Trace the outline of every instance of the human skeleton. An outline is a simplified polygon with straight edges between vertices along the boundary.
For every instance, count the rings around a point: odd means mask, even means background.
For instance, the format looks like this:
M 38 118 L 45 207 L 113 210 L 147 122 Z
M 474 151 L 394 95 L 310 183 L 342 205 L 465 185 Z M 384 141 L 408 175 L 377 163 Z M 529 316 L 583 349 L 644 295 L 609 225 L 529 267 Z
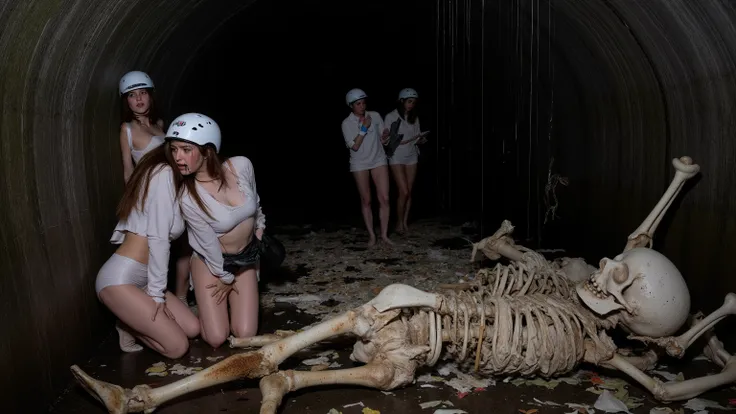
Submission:
M 692 318 L 693 326 L 682 335 L 673 336 L 687 321 L 690 308 L 689 291 L 679 271 L 664 255 L 651 249 L 654 231 L 686 180 L 699 173 L 699 166 L 686 157 L 672 160 L 677 172 L 668 190 L 640 227 L 629 236 L 624 252 L 611 259 L 603 257 L 597 270 L 580 259 L 563 258 L 550 263 L 535 251 L 514 244 L 510 236 L 513 228 L 507 220 L 494 235 L 474 244 L 473 257 L 480 251 L 492 259 L 509 258 L 510 264 L 482 270 L 471 283 L 441 286 L 438 293 L 425 292 L 403 284 L 388 285 L 370 302 L 297 333 L 283 332 L 249 338 L 230 338 L 230 347 L 259 349 L 233 355 L 208 368 L 170 384 L 155 388 L 142 384 L 129 389 L 94 379 L 75 365 L 70 368 L 82 385 L 112 413 L 152 412 L 165 402 L 197 390 L 243 378 L 261 378 L 261 414 L 275 414 L 285 394 L 307 387 L 332 384 L 359 385 L 387 391 L 412 384 L 419 366 L 432 366 L 441 358 L 457 362 L 461 370 L 483 376 L 509 375 L 551 377 L 566 374 L 583 362 L 622 371 L 650 391 L 656 399 L 667 402 L 691 398 L 711 389 L 736 381 L 736 358 L 728 354 L 712 332 L 713 325 L 736 311 L 736 293 L 727 293 L 723 306 L 705 318 L 699 314 Z M 669 355 L 680 358 L 701 334 L 708 339 L 704 355 L 723 368 L 720 373 L 679 382 L 664 383 L 644 373 L 655 365 L 658 356 L 653 349 L 638 357 L 616 346 L 605 330 L 621 326 L 632 338 L 664 347 Z M 347 369 L 319 371 L 280 371 L 278 365 L 294 354 L 317 343 L 346 333 L 358 337 L 350 358 L 366 365 Z

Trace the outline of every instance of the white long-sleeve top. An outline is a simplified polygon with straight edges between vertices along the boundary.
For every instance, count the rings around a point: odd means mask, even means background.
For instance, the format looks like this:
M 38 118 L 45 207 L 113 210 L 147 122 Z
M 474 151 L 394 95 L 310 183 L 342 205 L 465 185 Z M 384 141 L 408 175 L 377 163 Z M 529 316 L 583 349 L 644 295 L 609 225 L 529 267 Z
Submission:
M 342 131 L 346 146 L 350 149 L 350 171 L 358 171 L 372 169 L 387 164 L 387 158 L 381 140 L 381 135 L 385 127 L 383 120 L 379 113 L 372 111 L 366 111 L 366 114 L 371 116 L 371 123 L 361 145 L 357 151 L 352 150 L 355 138 L 358 134 L 360 130 L 360 119 L 354 113 L 350 113 L 342 122 Z
M 172 170 L 170 166 L 163 164 L 154 168 L 150 178 L 147 196 L 144 204 L 141 209 L 141 200 L 144 190 L 140 191 L 137 207 L 133 209 L 127 219 L 118 222 L 110 240 L 112 244 L 121 244 L 124 240 L 126 231 L 140 236 L 147 237 L 149 254 L 147 269 L 148 274 L 147 293 L 155 301 L 160 303 L 165 301 L 164 293 L 167 287 L 168 271 L 171 241 L 181 236 L 185 228 L 179 205 L 176 201 Z
M 229 232 L 245 220 L 255 217 L 255 229 L 265 229 L 266 220 L 260 205 L 260 199 L 257 190 L 253 166 L 250 160 L 243 156 L 236 156 L 229 159 L 235 169 L 234 173 L 237 178 L 238 187 L 245 197 L 245 202 L 241 205 L 235 207 L 220 203 L 206 190 L 196 183 L 199 196 L 213 217 L 211 219 L 197 204 L 190 194 L 185 190 L 180 202 L 183 216 L 188 229 L 188 238 L 192 249 L 200 255 L 212 274 L 228 284 L 234 282 L 234 274 L 223 270 L 223 257 L 219 237 Z M 222 167 L 230 169 L 226 160 Z

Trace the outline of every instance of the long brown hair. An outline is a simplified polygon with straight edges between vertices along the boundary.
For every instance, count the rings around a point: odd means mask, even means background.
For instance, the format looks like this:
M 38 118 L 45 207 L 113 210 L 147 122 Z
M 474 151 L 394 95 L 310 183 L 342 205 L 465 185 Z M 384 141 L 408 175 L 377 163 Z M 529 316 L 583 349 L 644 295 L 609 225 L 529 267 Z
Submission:
M 188 194 L 192 197 L 200 209 L 212 219 L 214 219 L 206 206 L 202 200 L 196 186 L 196 173 L 185 175 L 181 174 L 171 154 L 170 149 L 166 153 L 166 158 L 172 168 L 173 172 L 177 198 L 181 198 L 186 190 Z M 213 180 L 220 180 L 220 184 L 218 191 L 225 185 L 225 174 L 222 164 L 227 158 L 220 158 L 212 145 L 209 144 L 202 146 L 186 141 L 188 143 L 198 148 L 202 156 L 206 158 L 204 163 L 208 173 Z M 166 144 L 168 149 L 169 144 L 168 140 Z
M 151 175 L 167 165 L 170 152 L 168 142 L 155 148 L 144 155 L 139 161 L 135 167 L 132 174 L 127 183 L 122 197 L 117 208 L 117 215 L 119 220 L 124 220 L 128 218 L 134 208 L 138 208 L 142 210 L 147 198 Z M 143 191 L 141 200 L 139 200 L 141 190 Z M 175 168 L 174 171 L 179 172 Z
M 148 93 L 150 101 L 150 107 L 147 116 L 151 125 L 156 125 L 157 122 L 162 119 L 156 104 L 155 92 L 153 88 L 144 88 Z M 128 123 L 136 120 L 137 119 L 135 114 L 128 104 L 127 99 L 129 92 L 121 95 L 121 122 Z

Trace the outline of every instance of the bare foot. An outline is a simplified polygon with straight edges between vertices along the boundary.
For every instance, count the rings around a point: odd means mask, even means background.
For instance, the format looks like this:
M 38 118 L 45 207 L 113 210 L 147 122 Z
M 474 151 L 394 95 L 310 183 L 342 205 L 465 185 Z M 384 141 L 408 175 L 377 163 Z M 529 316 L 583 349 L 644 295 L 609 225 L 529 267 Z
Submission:
M 395 245 L 394 244 L 387 236 L 383 236 L 382 239 L 383 242 L 391 246 Z
M 376 237 L 373 235 L 372 234 L 369 238 L 368 247 L 372 247 L 375 246 L 376 242 Z

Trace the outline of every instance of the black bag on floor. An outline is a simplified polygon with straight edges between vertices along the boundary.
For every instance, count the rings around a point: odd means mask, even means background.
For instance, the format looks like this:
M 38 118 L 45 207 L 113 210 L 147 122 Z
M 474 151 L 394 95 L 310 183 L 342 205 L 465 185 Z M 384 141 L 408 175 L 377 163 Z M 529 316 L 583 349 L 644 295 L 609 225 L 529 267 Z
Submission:
M 286 254 L 284 246 L 279 240 L 274 237 L 264 233 L 261 238 L 259 247 L 260 249 L 260 254 L 261 268 L 272 268 L 270 269 L 278 268 L 283 263 Z

